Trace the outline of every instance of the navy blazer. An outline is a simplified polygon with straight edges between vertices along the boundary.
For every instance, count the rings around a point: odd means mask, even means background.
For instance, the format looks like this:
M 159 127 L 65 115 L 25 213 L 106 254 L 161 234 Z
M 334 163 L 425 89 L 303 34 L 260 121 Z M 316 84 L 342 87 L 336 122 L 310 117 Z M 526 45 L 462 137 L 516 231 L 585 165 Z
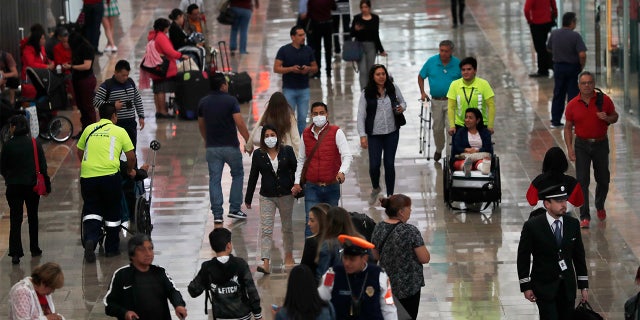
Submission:
M 297 166 L 297 161 L 292 147 L 288 145 L 280 145 L 280 149 L 277 156 L 278 162 L 278 169 L 275 173 L 267 152 L 260 149 L 253 152 L 252 161 L 245 199 L 245 203 L 251 204 L 259 174 L 262 175 L 260 193 L 260 195 L 267 197 L 278 197 L 287 195 L 291 195 L 291 189 L 293 186 L 295 173 Z
M 464 149 L 471 147 L 469 143 L 468 136 L 468 130 L 465 126 L 457 130 L 452 140 L 451 155 L 454 156 L 464 153 Z M 493 154 L 493 146 L 491 140 L 491 132 L 485 128 L 478 131 L 482 140 L 482 147 L 478 152 L 487 152 Z
M 544 213 L 530 219 L 524 223 L 518 247 L 517 262 L 517 268 L 521 292 L 532 289 L 538 300 L 553 300 L 559 295 L 563 295 L 571 300 L 576 298 L 576 280 L 578 289 L 588 288 L 587 268 L 583 243 L 578 220 L 568 215 L 563 215 L 563 236 L 560 248 L 556 243 L 555 237 Z M 559 256 L 560 254 L 568 267 L 565 271 L 561 271 L 559 264 Z M 561 280 L 564 281 L 565 291 L 559 292 Z

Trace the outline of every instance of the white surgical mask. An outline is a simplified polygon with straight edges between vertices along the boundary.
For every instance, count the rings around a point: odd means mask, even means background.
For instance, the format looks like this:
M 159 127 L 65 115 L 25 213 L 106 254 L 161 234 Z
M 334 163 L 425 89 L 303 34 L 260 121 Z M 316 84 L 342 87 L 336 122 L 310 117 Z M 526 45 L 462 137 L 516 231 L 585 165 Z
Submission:
M 267 137 L 263 139 L 265 143 L 268 148 L 274 148 L 276 145 L 277 141 L 277 137 Z
M 313 120 L 314 125 L 318 127 L 321 127 L 325 125 L 327 121 L 327 119 L 325 115 L 317 115 L 319 116 L 314 116 L 312 120 Z

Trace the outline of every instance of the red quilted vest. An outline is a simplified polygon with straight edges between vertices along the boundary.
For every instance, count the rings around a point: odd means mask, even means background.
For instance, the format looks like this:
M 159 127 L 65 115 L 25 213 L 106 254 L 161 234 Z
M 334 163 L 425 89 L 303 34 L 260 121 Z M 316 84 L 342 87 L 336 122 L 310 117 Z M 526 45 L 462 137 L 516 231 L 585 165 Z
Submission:
M 338 126 L 328 124 L 323 130 L 328 130 L 325 134 L 318 149 L 310 160 L 306 175 L 306 181 L 312 183 L 331 183 L 335 181 L 341 165 L 341 158 L 339 150 L 336 144 L 336 133 L 339 128 Z M 317 142 L 311 131 L 311 125 L 303 131 L 303 139 L 305 146 L 306 157 L 308 158 L 310 154 Z

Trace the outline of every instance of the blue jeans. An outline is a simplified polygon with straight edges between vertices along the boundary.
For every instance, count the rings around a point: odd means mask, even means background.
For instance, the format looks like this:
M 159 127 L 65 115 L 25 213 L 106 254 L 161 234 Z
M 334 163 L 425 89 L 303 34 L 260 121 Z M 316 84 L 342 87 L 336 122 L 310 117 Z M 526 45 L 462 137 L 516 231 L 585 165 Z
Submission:
M 223 197 L 221 183 L 223 168 L 225 163 L 229 165 L 232 178 L 229 199 L 229 212 L 236 212 L 241 210 L 242 192 L 244 173 L 242 161 L 242 154 L 238 147 L 208 147 L 206 150 L 206 159 L 208 163 L 209 175 L 209 191 L 210 195 L 211 209 L 215 219 L 222 219 L 223 211 L 222 207 L 223 203 Z
M 306 126 L 307 122 L 307 117 L 309 109 L 310 93 L 310 88 L 299 89 L 283 88 L 283 93 L 287 101 L 293 110 L 296 114 L 297 123 L 299 134 L 302 134 Z
M 340 188 L 340 184 L 337 183 L 325 186 L 322 186 L 310 183 L 306 183 L 304 187 L 305 193 L 305 213 L 306 217 L 305 232 L 305 238 L 312 235 L 311 231 L 308 225 L 309 213 L 310 209 L 314 206 L 319 203 L 327 203 L 333 206 L 337 206 L 341 193 Z
M 552 124 L 560 124 L 564 112 L 566 103 L 575 97 L 579 92 L 577 84 L 578 76 L 580 72 L 580 64 L 554 63 L 553 67 L 554 73 L 554 92 L 552 101 L 551 116 L 551 120 Z
M 238 48 L 237 43 L 237 36 L 239 30 L 240 32 L 240 53 L 247 53 L 247 40 L 248 28 L 251 18 L 252 14 L 252 10 L 243 8 L 235 7 L 231 7 L 231 9 L 236 15 L 235 20 L 231 28 L 230 39 L 230 50 L 234 51 Z
M 368 135 L 369 172 L 370 178 L 374 189 L 380 187 L 379 181 L 380 179 L 380 168 L 384 152 L 385 183 L 388 196 L 394 194 L 395 176 L 395 157 L 398 145 L 399 137 L 399 130 L 397 130 L 388 134 L 380 135 Z

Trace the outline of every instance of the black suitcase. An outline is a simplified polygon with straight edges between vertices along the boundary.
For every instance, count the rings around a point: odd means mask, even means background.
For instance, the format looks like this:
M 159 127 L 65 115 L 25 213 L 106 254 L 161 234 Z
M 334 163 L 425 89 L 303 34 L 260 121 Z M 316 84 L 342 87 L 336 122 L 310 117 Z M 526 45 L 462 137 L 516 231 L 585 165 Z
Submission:
M 210 92 L 210 85 L 208 76 L 205 72 L 193 70 L 194 71 L 179 71 L 176 77 L 175 102 L 180 118 L 188 120 L 193 120 L 197 119 L 198 102 Z
M 237 98 L 240 103 L 243 103 L 251 101 L 253 97 L 252 88 L 252 80 L 247 72 L 236 73 L 232 71 L 225 41 L 219 41 L 218 43 L 219 47 L 221 64 L 220 63 L 221 70 L 226 76 L 229 83 L 229 94 Z M 226 64 L 224 62 L 226 56 Z

